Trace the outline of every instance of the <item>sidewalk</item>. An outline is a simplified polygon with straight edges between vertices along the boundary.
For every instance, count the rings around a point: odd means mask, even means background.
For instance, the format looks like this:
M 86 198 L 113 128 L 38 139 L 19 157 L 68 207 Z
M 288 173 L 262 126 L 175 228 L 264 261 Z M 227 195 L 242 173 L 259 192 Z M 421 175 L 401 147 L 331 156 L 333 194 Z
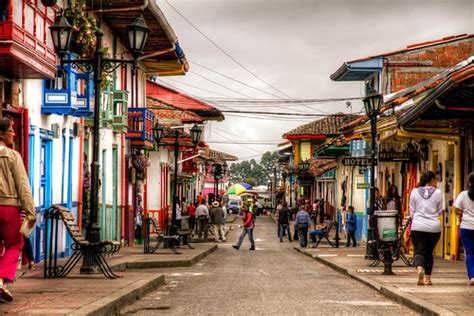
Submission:
M 123 278 L 112 280 L 105 278 L 102 274 L 92 275 L 79 275 L 80 262 L 76 267 L 66 278 L 58 279 L 43 279 L 43 267 L 40 263 L 34 270 L 28 272 L 9 286 L 14 296 L 14 301 L 10 303 L 0 303 L 0 314 L 36 315 L 40 314 L 55 315 L 112 315 L 122 307 L 149 293 L 164 283 L 165 277 L 159 270 L 154 268 L 190 266 L 217 249 L 216 244 L 191 244 L 196 249 L 190 249 L 186 246 L 182 246 L 179 250 L 182 254 L 177 256 L 167 249 L 159 249 L 158 254 L 143 254 L 143 246 L 124 248 L 107 261 L 114 271 L 122 271 Z
M 417 286 L 414 267 L 408 267 L 398 261 L 393 264 L 393 271 L 396 275 L 388 276 L 382 275 L 383 269 L 383 263 L 374 268 L 367 266 L 371 261 L 364 259 L 366 247 L 348 248 L 343 247 L 346 242 L 342 241 L 342 248 L 333 248 L 322 242 L 317 249 L 295 247 L 296 250 L 310 257 L 375 289 L 386 296 L 407 306 L 424 315 L 474 315 L 474 287 L 468 287 L 465 263 L 461 261 L 453 262 L 436 258 L 432 278 L 434 286 Z

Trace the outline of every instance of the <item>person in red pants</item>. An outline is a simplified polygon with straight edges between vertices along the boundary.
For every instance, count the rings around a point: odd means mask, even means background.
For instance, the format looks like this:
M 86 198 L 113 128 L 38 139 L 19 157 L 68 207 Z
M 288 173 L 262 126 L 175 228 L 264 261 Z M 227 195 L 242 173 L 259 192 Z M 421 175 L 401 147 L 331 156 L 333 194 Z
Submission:
M 20 212 L 23 208 L 26 213 L 26 219 L 30 228 L 34 226 L 36 219 L 36 213 L 29 183 L 22 159 L 19 153 L 9 148 L 13 145 L 14 136 L 13 123 L 9 118 L 3 117 L 0 120 L 0 225 L 0 242 L 3 242 L 4 248 L 4 252 L 0 259 L 0 298 L 8 302 L 13 300 L 13 296 L 6 287 L 5 283 L 14 281 L 15 274 L 19 256 L 22 250 L 24 241 L 20 230 L 22 223 Z

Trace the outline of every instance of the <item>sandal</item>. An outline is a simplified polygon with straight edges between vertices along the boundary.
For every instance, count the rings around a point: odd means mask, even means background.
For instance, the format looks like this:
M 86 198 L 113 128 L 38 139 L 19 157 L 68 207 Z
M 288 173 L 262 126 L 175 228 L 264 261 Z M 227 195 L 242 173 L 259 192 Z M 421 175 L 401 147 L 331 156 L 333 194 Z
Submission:
M 425 285 L 424 278 L 424 268 L 421 267 L 419 271 L 418 269 L 417 276 L 417 285 Z
M 7 302 L 11 302 L 13 299 L 13 297 L 11 293 L 8 289 L 7 290 L 4 284 L 1 288 L 0 286 L 0 298 L 1 298 Z
M 470 286 L 474 286 L 474 279 L 470 279 L 472 280 L 468 281 L 467 285 Z
M 431 280 L 426 280 L 425 282 L 424 280 L 424 285 L 429 286 L 433 286 L 433 284 Z

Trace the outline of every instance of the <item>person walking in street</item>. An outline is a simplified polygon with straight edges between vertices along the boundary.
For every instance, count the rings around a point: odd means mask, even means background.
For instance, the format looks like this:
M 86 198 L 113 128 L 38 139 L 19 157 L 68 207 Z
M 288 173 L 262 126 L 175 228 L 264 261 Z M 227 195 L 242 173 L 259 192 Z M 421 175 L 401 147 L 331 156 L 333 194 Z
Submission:
M 456 214 L 462 216 L 460 226 L 460 237 L 462 241 L 465 253 L 465 257 L 468 279 L 468 286 L 474 286 L 474 171 L 468 175 L 469 185 L 469 189 L 460 193 L 457 198 L 454 204 L 456 210 Z
M 295 226 L 297 227 L 298 231 L 298 238 L 300 243 L 300 247 L 305 248 L 307 245 L 308 240 L 307 239 L 308 231 L 311 222 L 309 213 L 308 212 L 303 205 L 300 209 L 300 211 L 296 214 L 295 221 Z
M 213 207 L 210 211 L 211 220 L 214 224 L 214 228 L 215 242 L 219 242 L 221 239 L 224 243 L 225 241 L 225 235 L 224 226 L 225 222 L 224 217 L 224 213 L 219 201 L 214 201 L 212 204 Z
M 412 220 L 411 235 L 414 247 L 414 258 L 417 275 L 417 285 L 432 285 L 431 277 L 433 265 L 433 251 L 440 237 L 441 231 L 441 227 L 439 217 L 442 211 L 442 194 L 440 190 L 436 188 L 437 182 L 435 175 L 432 171 L 424 171 L 416 188 L 411 191 L 409 205 L 410 216 Z
M 28 221 L 28 226 L 30 229 L 34 227 L 36 220 L 36 213 L 28 178 L 24 166 L 23 161 L 19 153 L 9 147 L 13 146 L 15 134 L 13 128 L 13 122 L 8 118 L 4 117 L 0 119 L 0 189 L 0 230 L 0 243 L 3 243 L 4 251 L 3 256 L 0 256 L 0 298 L 8 302 L 13 301 L 13 296 L 6 286 L 6 282 L 13 282 L 15 275 L 18 261 L 24 242 L 23 236 L 20 232 L 22 222 L 20 213 L 21 209 L 25 210 L 26 214 L 25 220 Z
M 353 247 L 356 247 L 356 241 L 355 234 L 357 226 L 357 222 L 356 215 L 354 212 L 354 208 L 353 206 L 349 206 L 346 213 L 346 228 L 347 242 L 345 247 L 350 247 L 351 241 L 353 241 Z
M 199 205 L 196 210 L 196 215 L 198 223 L 198 238 L 208 238 L 208 231 L 209 215 L 209 211 L 206 205 L 206 200 L 202 198 L 202 204 Z
M 289 222 L 290 220 L 291 214 L 286 201 L 282 202 L 282 207 L 278 214 L 279 234 L 279 238 L 280 242 L 283 242 L 283 237 L 286 230 L 289 242 L 292 242 L 291 235 Z
M 194 230 L 196 221 L 196 206 L 192 203 L 190 202 L 187 207 L 187 213 L 189 217 L 188 221 L 189 223 L 189 228 L 192 232 Z
M 237 243 L 231 246 L 235 249 L 239 250 L 246 235 L 248 234 L 248 236 L 251 246 L 248 250 L 255 250 L 255 244 L 253 236 L 254 220 L 253 222 L 252 214 L 246 204 L 245 203 L 242 207 L 243 214 L 242 217 L 243 224 L 242 225 L 242 230 L 241 234 Z

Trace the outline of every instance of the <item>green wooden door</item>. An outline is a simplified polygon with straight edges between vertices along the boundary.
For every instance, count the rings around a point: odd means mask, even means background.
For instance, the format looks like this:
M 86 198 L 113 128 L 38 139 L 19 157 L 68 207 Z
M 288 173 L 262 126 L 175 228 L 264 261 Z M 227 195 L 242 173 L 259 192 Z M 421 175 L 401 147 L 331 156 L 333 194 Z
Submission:
M 121 214 L 120 209 L 117 204 L 118 198 L 118 150 L 115 145 L 112 152 L 113 158 L 113 185 L 112 208 L 112 213 L 114 218 L 115 218 L 113 230 L 113 239 L 119 241 L 121 240 L 120 231 L 121 233 Z

